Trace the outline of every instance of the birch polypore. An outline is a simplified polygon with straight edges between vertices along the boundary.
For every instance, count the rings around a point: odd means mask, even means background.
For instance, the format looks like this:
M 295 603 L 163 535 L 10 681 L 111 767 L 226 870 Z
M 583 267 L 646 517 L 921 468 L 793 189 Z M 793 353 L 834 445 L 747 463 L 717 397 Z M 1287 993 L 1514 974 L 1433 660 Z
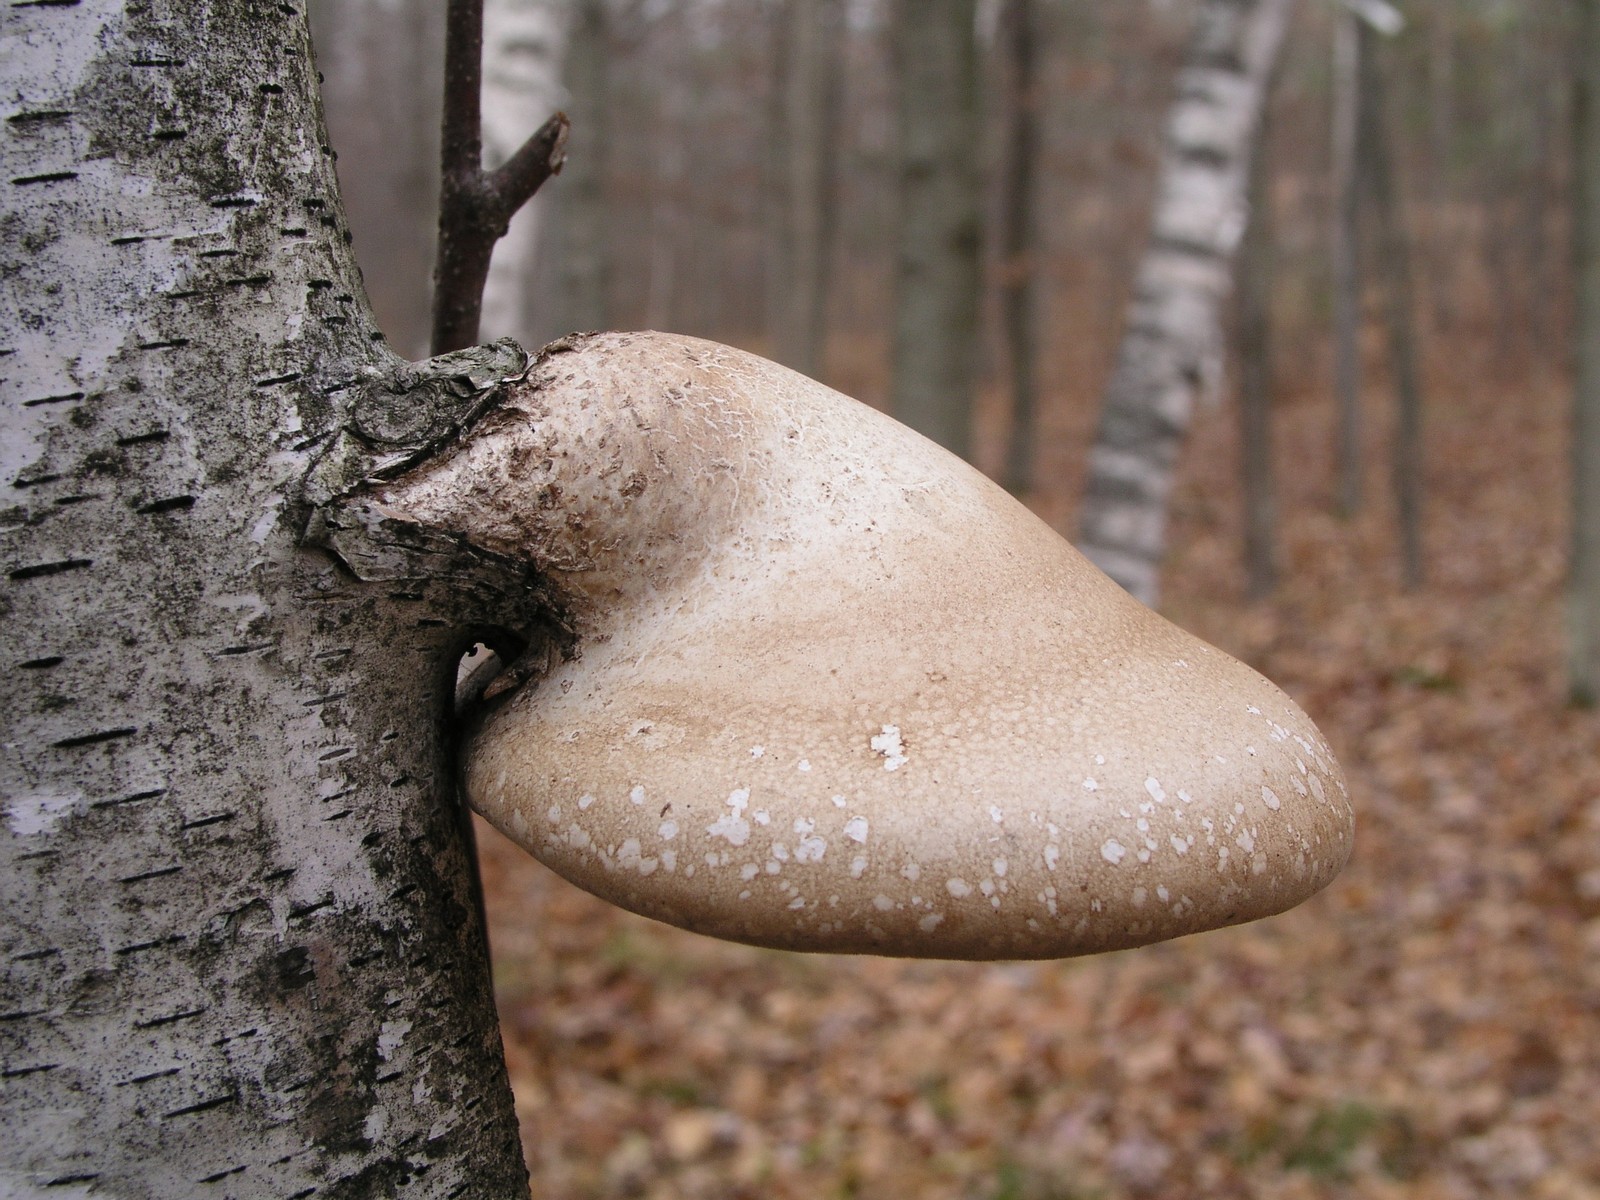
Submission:
M 883 415 L 768 361 L 704 341 L 657 334 L 606 334 L 546 353 L 469 442 L 381 491 L 380 504 L 408 518 L 459 531 L 491 551 L 531 558 L 563 588 L 578 644 L 482 721 L 465 758 L 466 790 L 478 811 L 568 879 L 628 909 L 700 932 L 773 947 L 973 959 L 1055 957 L 1121 948 L 1278 913 L 1326 885 L 1350 852 L 1352 816 L 1338 766 L 1310 719 L 1264 678 L 1140 606 L 1022 506 L 959 460 Z

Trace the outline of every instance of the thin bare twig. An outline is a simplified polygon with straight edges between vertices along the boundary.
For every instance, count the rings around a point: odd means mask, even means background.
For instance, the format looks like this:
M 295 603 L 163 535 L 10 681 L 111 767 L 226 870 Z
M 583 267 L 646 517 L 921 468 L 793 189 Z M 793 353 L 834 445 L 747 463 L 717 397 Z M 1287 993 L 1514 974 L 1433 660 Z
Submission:
M 441 159 L 442 168 L 438 246 L 434 278 L 432 353 L 436 355 L 468 346 L 477 342 L 483 292 L 494 244 L 506 231 L 513 216 L 564 163 L 569 121 L 564 113 L 555 113 L 497 171 L 485 172 L 482 167 L 481 111 L 483 0 L 450 0 L 448 9 Z

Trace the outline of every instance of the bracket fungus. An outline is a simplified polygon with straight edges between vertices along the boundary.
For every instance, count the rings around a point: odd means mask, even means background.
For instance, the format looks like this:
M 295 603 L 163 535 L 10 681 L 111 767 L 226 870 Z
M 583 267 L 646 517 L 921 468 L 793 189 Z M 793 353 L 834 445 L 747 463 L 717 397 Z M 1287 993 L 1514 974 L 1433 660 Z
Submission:
M 485 709 L 464 756 L 466 794 L 478 812 L 570 881 L 634 912 L 717 937 L 781 948 L 968 959 L 1060 957 L 1123 948 L 1279 913 L 1327 885 L 1350 854 L 1353 818 L 1339 766 L 1307 715 L 1258 673 L 1186 634 L 1132 599 L 1014 499 L 968 466 L 886 416 L 777 365 L 714 343 L 660 334 L 602 334 L 570 339 L 545 351 L 466 441 L 377 490 L 383 510 L 457 531 L 486 549 L 534 562 L 556 585 L 577 640 L 533 681 Z

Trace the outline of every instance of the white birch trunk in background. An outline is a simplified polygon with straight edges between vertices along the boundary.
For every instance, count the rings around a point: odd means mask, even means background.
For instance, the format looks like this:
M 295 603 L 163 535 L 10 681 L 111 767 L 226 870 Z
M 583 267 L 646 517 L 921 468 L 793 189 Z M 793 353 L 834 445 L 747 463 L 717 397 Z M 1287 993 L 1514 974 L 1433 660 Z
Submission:
M 562 105 L 560 70 L 566 43 L 569 0 L 484 0 L 482 127 L 485 168 L 497 168 Z M 512 220 L 508 231 L 495 248 L 484 293 L 479 338 L 484 341 L 506 336 L 526 339 L 531 322 L 531 286 L 543 207 L 537 200 L 523 207 Z
M 72 3 L 5 6 L 0 19 L 6 93 L 0 139 L 4 271 L 0 271 L 0 598 L 6 625 L 0 765 L 0 1195 L 8 1197 L 527 1197 L 527 1184 L 493 1008 L 484 935 L 447 742 L 456 661 L 483 628 L 526 619 L 486 575 L 463 584 L 463 551 L 446 536 L 376 521 L 367 540 L 302 486 L 324 450 L 415 445 L 445 410 L 382 345 L 350 254 L 302 6 L 195 0 Z M 486 379 L 522 356 L 475 351 Z
M 1219 369 L 1221 310 L 1230 290 L 1235 256 L 1248 219 L 1248 180 L 1270 82 L 1287 30 L 1294 0 L 1204 0 L 1170 115 L 1149 244 L 1138 271 L 1126 325 L 1090 458 L 1078 547 L 1121 585 L 1146 603 L 1156 603 L 1166 530 L 1166 511 L 1177 455 L 1198 394 Z

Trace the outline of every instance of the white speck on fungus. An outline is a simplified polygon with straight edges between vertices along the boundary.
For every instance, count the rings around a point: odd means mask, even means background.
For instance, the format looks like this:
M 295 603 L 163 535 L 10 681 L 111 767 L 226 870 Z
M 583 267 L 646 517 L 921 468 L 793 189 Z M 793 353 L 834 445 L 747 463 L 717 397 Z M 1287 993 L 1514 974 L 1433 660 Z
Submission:
M 881 728 L 883 732 L 870 738 L 870 748 L 885 758 L 884 769 L 888 771 L 896 770 L 910 760 L 905 753 L 900 731 L 897 725 L 884 724 Z
M 866 818 L 858 815 L 851 818 L 844 826 L 844 832 L 847 837 L 858 843 L 864 844 L 867 839 L 869 830 L 869 824 Z
M 1101 854 L 1104 859 L 1113 865 L 1119 864 L 1127 852 L 1126 848 L 1114 839 L 1109 839 L 1101 846 Z

